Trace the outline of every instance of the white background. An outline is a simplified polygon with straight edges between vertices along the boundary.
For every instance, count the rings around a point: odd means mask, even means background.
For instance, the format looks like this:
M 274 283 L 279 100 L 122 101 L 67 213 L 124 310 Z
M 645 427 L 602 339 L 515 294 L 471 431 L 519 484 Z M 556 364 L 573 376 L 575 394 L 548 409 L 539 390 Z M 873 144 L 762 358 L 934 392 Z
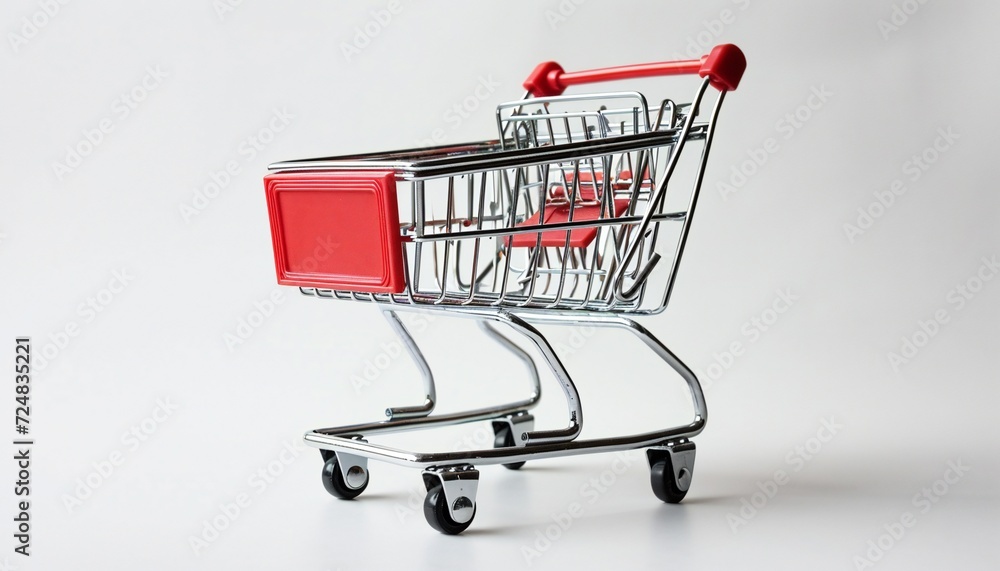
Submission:
M 681 567 L 692 569 L 856 569 L 869 557 L 877 569 L 997 568 L 997 351 L 1000 346 L 1000 280 L 975 283 L 983 259 L 1000 255 L 996 188 L 996 5 L 978 2 L 904 2 L 892 30 L 893 2 L 534 2 L 401 2 L 388 20 L 385 3 L 247 2 L 221 14 L 214 2 L 70 2 L 48 19 L 34 0 L 3 3 L 0 102 L 0 347 L 5 356 L 3 434 L 13 435 L 13 337 L 32 335 L 38 357 L 32 383 L 32 557 L 12 553 L 13 462 L 3 461 L 0 508 L 6 569 L 313 569 Z M 744 81 L 724 107 L 699 212 L 671 308 L 644 323 L 702 374 L 712 414 L 699 446 L 693 487 L 684 505 L 664 506 L 651 494 L 642 452 L 531 462 L 520 473 L 484 466 L 477 519 L 463 537 L 442 537 L 422 521 L 418 472 L 376 463 L 368 491 L 356 502 L 335 501 L 320 486 L 320 456 L 314 451 L 281 454 L 309 428 L 380 419 L 384 406 L 415 403 L 420 395 L 414 366 L 398 358 L 366 386 L 356 384 L 394 339 L 372 306 L 311 300 L 276 286 L 261 178 L 273 160 L 414 147 L 438 134 L 444 143 L 491 138 L 495 104 L 522 96 L 521 81 L 537 62 L 552 59 L 570 70 L 669 59 L 725 42 L 740 44 L 750 61 Z M 684 391 L 635 341 L 607 332 L 574 339 L 568 331 L 550 330 L 583 394 L 589 436 L 654 429 L 685 419 Z M 441 411 L 519 397 L 525 385 L 516 361 L 496 355 L 469 323 L 439 319 L 420 327 L 438 378 Z M 485 426 L 401 436 L 398 443 L 428 450 L 484 443 Z M 112 129 L 71 173 L 53 167 L 107 117 Z M 246 342 L 227 346 L 226 337 L 276 290 L 280 302 Z M 214 540 L 195 552 L 190 543 L 242 493 L 250 501 Z M 612 86 L 683 99 L 694 89 L 691 81 L 653 79 Z M 732 194 L 719 189 L 770 137 L 777 148 Z M 238 174 L 193 216 L 181 213 L 232 160 Z M 798 299 L 758 337 L 745 328 L 787 290 Z M 547 398 L 536 414 L 540 426 L 561 426 L 565 410 L 553 382 L 545 378 Z M 141 84 L 150 66 L 167 74 L 124 118 L 119 97 Z M 96 313 L 85 308 L 122 269 L 132 279 Z M 841 428 L 807 460 L 797 454 L 831 418 Z M 945 476 L 950 461 L 970 468 L 952 484 L 937 484 L 933 504 L 913 498 Z M 891 365 L 906 336 L 923 345 L 907 363 Z M 276 108 L 294 116 L 273 138 L 264 133 Z M 937 158 L 917 180 L 906 162 L 925 152 Z M 898 178 L 907 189 L 887 207 L 873 206 Z M 931 152 L 940 128 L 959 135 L 943 152 Z M 951 291 L 970 280 L 977 292 L 960 307 Z M 946 321 L 929 340 L 919 329 L 939 311 Z M 149 420 L 160 398 L 177 407 L 159 423 Z M 907 511 L 915 519 L 897 540 L 887 534 Z M 860 234 L 848 235 L 844 224 L 859 224 L 859 208 L 873 213 Z M 575 502 L 583 508 L 564 530 L 552 527 Z M 139 443 L 122 435 L 144 423 L 153 433 Z M 255 135 L 270 140 L 258 153 L 241 152 Z M 809 119 L 792 130 L 778 122 L 796 112 Z M 254 474 L 269 465 L 277 476 L 263 486 Z M 480 81 L 496 84 L 481 102 L 474 97 Z M 22 18 L 45 22 L 34 33 Z M 120 464 L 101 476 L 112 454 Z M 724 355 L 738 341 L 741 355 Z M 781 469 L 788 483 L 772 484 Z

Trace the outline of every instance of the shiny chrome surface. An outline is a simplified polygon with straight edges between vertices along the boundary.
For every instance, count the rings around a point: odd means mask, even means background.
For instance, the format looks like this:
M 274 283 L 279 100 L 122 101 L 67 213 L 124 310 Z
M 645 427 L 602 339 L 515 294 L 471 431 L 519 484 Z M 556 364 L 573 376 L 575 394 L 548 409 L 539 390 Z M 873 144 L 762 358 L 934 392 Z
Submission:
M 344 452 L 336 452 L 337 461 L 343 476 L 344 481 L 349 488 L 356 489 L 361 488 L 368 480 L 368 471 L 367 466 L 368 458 L 364 456 L 360 456 Z
M 466 464 L 438 467 L 433 465 L 424 470 L 423 475 L 425 486 L 428 491 L 440 483 L 452 518 L 457 524 L 466 523 L 474 517 L 475 511 L 475 503 L 478 490 L 479 478 L 479 472 L 473 466 Z
M 579 396 L 574 389 L 566 395 L 570 418 L 568 428 L 551 431 L 531 431 L 523 426 L 520 438 L 524 445 L 513 448 L 496 448 L 468 451 L 427 453 L 407 451 L 357 440 L 357 435 L 369 436 L 411 429 L 487 420 L 507 421 L 508 415 L 517 415 L 523 411 L 512 411 L 499 407 L 495 409 L 478 409 L 460 413 L 394 420 L 315 430 L 305 434 L 305 442 L 313 447 L 356 455 L 402 465 L 424 467 L 463 464 L 479 465 L 507 463 L 588 453 L 618 451 L 655 446 L 695 436 L 702 431 L 707 420 L 707 408 L 701 387 L 694 373 L 650 332 L 633 320 L 619 315 L 588 315 L 584 320 L 580 314 L 542 313 L 516 316 L 505 310 L 452 308 L 451 313 L 474 319 L 507 323 L 534 343 L 537 335 L 544 343 L 535 345 L 545 358 L 557 357 L 549 344 L 527 321 L 539 324 L 566 325 L 588 324 L 592 326 L 625 329 L 637 337 L 684 380 L 689 389 L 695 414 L 689 424 L 662 430 L 627 436 L 586 440 L 575 439 L 582 427 L 582 413 L 577 418 L 579 422 L 572 422 L 573 410 L 579 411 Z M 550 362 L 554 373 L 561 369 L 571 387 L 573 383 L 565 369 Z M 545 353 L 543 347 L 548 347 L 550 353 Z
M 717 95 L 706 120 L 699 118 L 710 82 L 705 78 L 687 104 L 665 99 L 652 110 L 641 93 L 623 92 L 523 99 L 497 107 L 497 139 L 466 144 L 281 162 L 269 166 L 270 170 L 390 170 L 395 173 L 406 286 L 400 294 L 377 294 L 304 287 L 299 291 L 311 297 L 376 303 L 421 373 L 425 398 L 423 404 L 388 408 L 383 421 L 312 430 L 303 436 L 308 445 L 337 456 L 346 484 L 356 490 L 367 483 L 367 458 L 422 469 L 427 491 L 441 484 L 452 520 L 461 525 L 474 517 L 479 474 L 473 465 L 508 464 L 573 455 L 646 448 L 650 464 L 669 457 L 678 489 L 689 489 L 696 450 L 690 440 L 705 428 L 708 413 L 702 388 L 694 373 L 658 339 L 629 316 L 658 314 L 667 307 L 686 245 L 724 94 Z M 539 325 L 590 326 L 627 330 L 682 378 L 690 395 L 694 417 L 686 424 L 643 433 L 582 440 L 583 408 L 578 389 L 553 346 L 538 329 Z M 516 402 L 449 413 L 433 413 L 438 402 L 434 373 L 397 311 L 406 310 L 436 311 L 476 321 L 482 332 L 525 365 L 530 395 Z M 418 452 L 367 442 L 367 436 L 489 420 L 498 438 L 496 447 L 477 450 Z M 562 390 L 567 413 L 560 426 L 538 430 L 531 411 L 542 397 L 537 358 L 543 361 Z M 507 330 L 515 332 L 522 343 L 513 341 Z M 677 182 L 694 174 L 690 184 Z
M 677 134 L 673 129 L 594 141 L 586 140 L 540 148 L 505 149 L 504 142 L 493 140 L 423 149 L 411 149 L 390 153 L 380 153 L 286 161 L 270 164 L 267 169 L 275 171 L 311 170 L 392 170 L 397 172 L 397 180 L 405 181 L 456 176 L 490 170 L 532 167 L 558 162 L 572 161 L 580 157 L 605 155 L 626 152 L 636 149 L 661 147 L 676 142 Z M 692 135 L 698 138 L 704 138 L 704 127 L 699 127 Z
M 627 302 L 638 296 L 650 273 L 661 257 L 658 253 L 653 252 L 643 264 L 632 272 L 633 282 L 626 290 L 624 284 L 625 278 L 629 276 L 629 268 L 640 247 L 645 243 L 641 240 L 637 239 L 632 241 L 625 254 L 614 282 L 615 297 L 618 301 Z M 673 149 L 666 167 L 666 171 L 654 197 L 650 200 L 645 214 L 635 230 L 636 236 L 646 236 L 654 215 L 661 207 L 667 191 L 667 184 L 677 165 L 694 123 L 695 113 L 687 116 L 676 145 Z M 700 101 L 708 87 L 708 82 L 703 82 L 695 101 Z M 685 219 L 685 227 L 690 218 L 688 215 Z M 701 164 L 702 168 L 706 162 L 702 160 Z M 709 143 L 706 138 L 706 148 Z
M 497 427 L 502 425 L 508 427 L 513 437 L 514 441 L 516 447 L 525 447 L 529 438 L 528 434 L 534 429 L 534 417 L 526 411 L 523 411 L 518 413 L 493 420 L 495 432 Z
M 478 325 L 487 336 L 522 362 L 527 372 L 530 386 L 530 394 L 526 399 L 504 404 L 461 412 L 428 417 L 433 410 L 436 393 L 433 374 L 417 343 L 404 325 L 394 307 L 383 307 L 382 311 L 395 333 L 399 336 L 411 357 L 420 370 L 427 396 L 425 401 L 430 406 L 401 407 L 385 409 L 388 420 L 379 423 L 354 425 L 336 428 L 318 429 L 317 433 L 335 433 L 353 435 L 372 432 L 371 426 L 377 426 L 376 432 L 391 432 L 492 419 L 509 415 L 517 415 L 536 406 L 541 397 L 541 384 L 538 370 L 531 356 L 487 321 L 479 320 Z
M 405 326 L 399 318 L 396 312 L 385 308 L 382 313 L 403 344 L 411 358 L 420 371 L 423 380 L 425 392 L 425 401 L 422 405 L 406 407 L 391 407 L 386 409 L 386 415 L 389 419 L 412 418 L 427 416 L 433 411 L 436 399 L 436 390 L 432 372 L 421 351 Z
M 304 287 L 302 293 L 322 298 L 364 301 L 401 306 L 493 307 L 517 310 L 655 314 L 666 308 L 684 250 L 723 96 L 717 96 L 707 122 L 697 114 L 707 96 L 708 81 L 701 81 L 691 103 L 677 104 L 667 99 L 651 111 L 641 93 L 625 92 L 529 99 L 502 105 L 497 109 L 498 140 L 422 149 L 283 162 L 271 165 L 272 170 L 325 170 L 388 169 L 396 172 L 405 272 L 405 290 L 400 294 L 366 294 Z M 434 408 L 433 394 L 421 405 L 388 409 L 389 417 L 428 415 Z M 693 187 L 678 182 L 677 172 L 694 173 Z M 590 232 L 589 241 L 571 242 L 581 232 Z M 554 208 L 564 213 L 555 218 L 546 215 Z M 669 268 L 661 269 L 663 257 L 672 261 Z M 701 153 L 688 149 L 701 144 Z

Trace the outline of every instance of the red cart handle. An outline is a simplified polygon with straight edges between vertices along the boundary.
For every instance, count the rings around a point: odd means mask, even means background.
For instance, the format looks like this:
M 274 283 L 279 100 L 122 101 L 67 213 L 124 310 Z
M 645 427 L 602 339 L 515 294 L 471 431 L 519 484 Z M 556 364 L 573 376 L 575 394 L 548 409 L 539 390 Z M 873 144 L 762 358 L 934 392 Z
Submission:
M 567 72 L 556 62 L 545 62 L 538 65 L 523 83 L 524 87 L 535 97 L 544 97 L 562 94 L 566 87 L 579 84 L 654 76 L 697 74 L 702 77 L 708 77 L 712 86 L 722 91 L 730 91 L 736 89 L 746 68 L 746 57 L 736 45 L 728 44 L 715 46 L 709 54 L 699 59 L 630 65 L 575 72 Z

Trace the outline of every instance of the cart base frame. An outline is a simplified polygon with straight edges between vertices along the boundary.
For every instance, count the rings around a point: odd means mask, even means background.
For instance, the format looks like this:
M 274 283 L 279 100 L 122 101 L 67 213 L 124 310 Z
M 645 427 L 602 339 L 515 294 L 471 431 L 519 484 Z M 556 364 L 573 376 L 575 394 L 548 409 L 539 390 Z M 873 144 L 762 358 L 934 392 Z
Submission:
M 695 446 L 690 440 L 704 429 L 708 416 L 703 391 L 694 373 L 648 330 L 630 318 L 612 314 L 527 313 L 520 315 L 505 309 L 448 309 L 448 315 L 473 318 L 488 335 L 525 364 L 532 382 L 532 394 L 526 399 L 506 404 L 454 413 L 432 415 L 437 396 L 432 371 L 397 313 L 399 306 L 382 305 L 382 311 L 422 373 L 426 395 L 423 406 L 387 408 L 385 421 L 312 430 L 304 435 L 305 444 L 320 449 L 324 462 L 323 480 L 328 492 L 343 499 L 352 499 L 366 489 L 369 479 L 368 459 L 421 469 L 428 494 L 423 510 L 431 526 L 445 533 L 459 533 L 469 526 L 475 513 L 479 474 L 474 466 L 502 464 L 515 470 L 528 460 L 647 448 L 653 491 L 662 501 L 677 503 L 687 494 L 693 473 Z M 586 325 L 625 329 L 634 334 L 685 381 L 691 394 L 695 414 L 691 423 L 656 431 L 616 437 L 577 439 L 583 427 L 583 412 L 576 386 L 547 339 L 531 324 Z M 367 436 L 490 420 L 497 438 L 495 448 L 446 452 L 414 452 L 368 442 Z M 541 399 L 540 377 L 533 358 L 493 326 L 497 323 L 506 325 L 531 341 L 558 380 L 566 398 L 570 416 L 567 428 L 535 432 L 533 416 L 529 412 Z

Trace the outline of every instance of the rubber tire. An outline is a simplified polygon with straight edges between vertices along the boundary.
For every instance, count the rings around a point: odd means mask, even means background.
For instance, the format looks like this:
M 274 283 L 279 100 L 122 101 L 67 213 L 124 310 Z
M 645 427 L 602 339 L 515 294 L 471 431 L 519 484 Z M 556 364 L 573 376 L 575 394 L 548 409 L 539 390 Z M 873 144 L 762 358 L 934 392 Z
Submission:
M 513 435 L 509 427 L 505 427 L 496 432 L 494 444 L 494 448 L 503 448 L 515 446 Z M 506 468 L 513 470 L 518 470 L 526 464 L 525 460 L 520 462 L 508 463 L 502 465 Z
M 651 467 L 650 474 L 651 486 L 656 497 L 662 501 L 667 503 L 676 504 L 681 502 L 687 494 L 687 490 L 680 490 L 675 479 L 672 465 L 668 458 L 657 462 Z
M 366 477 L 364 484 L 360 487 L 355 489 L 348 486 L 344 480 L 339 464 L 335 455 L 332 455 L 324 464 L 322 472 L 322 483 L 327 492 L 340 499 L 349 500 L 355 498 L 365 491 L 369 482 L 370 478 Z
M 443 486 L 439 485 L 432 488 L 427 494 L 423 505 L 423 509 L 425 517 L 430 526 L 441 533 L 449 535 L 456 535 L 461 533 L 467 529 L 474 520 L 477 506 L 474 506 L 472 519 L 464 523 L 457 523 L 451 517 L 446 498 L 443 492 Z

